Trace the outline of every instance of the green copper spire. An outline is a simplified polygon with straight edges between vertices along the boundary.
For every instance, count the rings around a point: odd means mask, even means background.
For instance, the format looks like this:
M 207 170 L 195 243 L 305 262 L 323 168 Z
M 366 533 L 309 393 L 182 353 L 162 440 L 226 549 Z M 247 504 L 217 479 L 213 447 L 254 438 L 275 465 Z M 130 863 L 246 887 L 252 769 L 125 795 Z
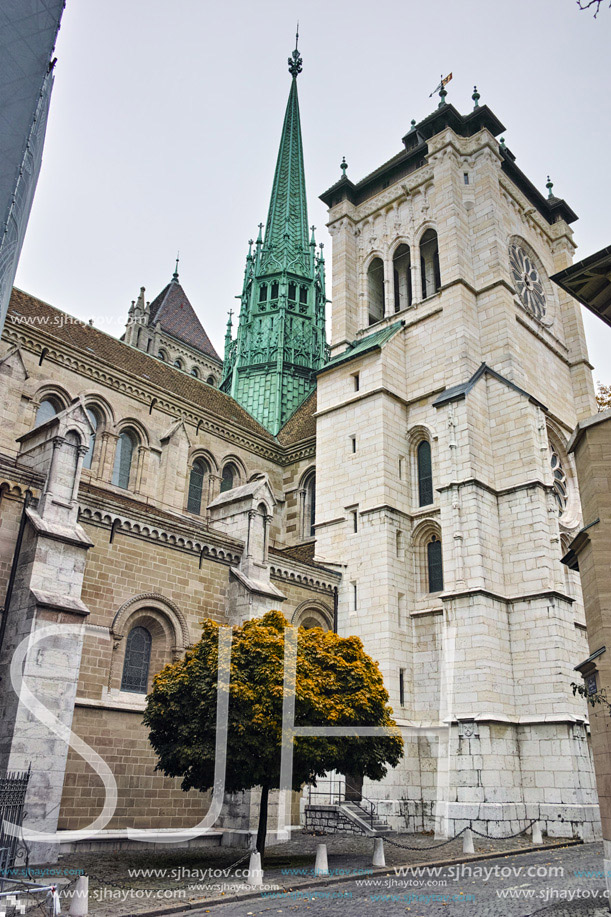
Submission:
M 275 435 L 315 387 L 316 373 L 328 358 L 325 334 L 325 283 L 322 245 L 317 249 L 313 228 L 309 237 L 301 129 L 296 79 L 302 68 L 302 59 L 296 46 L 288 62 L 292 79 L 280 142 L 265 233 L 261 223 L 254 251 L 250 241 L 245 270 L 237 334 L 233 340 L 230 324 L 226 334 L 223 390 L 229 393 L 265 427 Z
M 302 68 L 302 59 L 296 48 L 288 62 L 292 80 L 281 137 L 272 190 L 263 246 L 262 265 L 276 271 L 279 265 L 305 267 L 301 260 L 303 251 L 307 250 L 308 238 L 308 225 L 302 141 L 297 86 L 297 77 Z

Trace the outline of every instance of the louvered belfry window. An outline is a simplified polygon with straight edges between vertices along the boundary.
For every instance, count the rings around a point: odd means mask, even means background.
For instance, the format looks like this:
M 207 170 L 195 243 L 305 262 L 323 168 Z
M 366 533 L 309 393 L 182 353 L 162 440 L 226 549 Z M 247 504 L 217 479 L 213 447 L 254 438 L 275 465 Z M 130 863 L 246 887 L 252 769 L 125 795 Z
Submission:
M 152 639 L 149 631 L 141 626 L 136 626 L 130 632 L 127 638 L 121 686 L 121 691 L 147 694 Z

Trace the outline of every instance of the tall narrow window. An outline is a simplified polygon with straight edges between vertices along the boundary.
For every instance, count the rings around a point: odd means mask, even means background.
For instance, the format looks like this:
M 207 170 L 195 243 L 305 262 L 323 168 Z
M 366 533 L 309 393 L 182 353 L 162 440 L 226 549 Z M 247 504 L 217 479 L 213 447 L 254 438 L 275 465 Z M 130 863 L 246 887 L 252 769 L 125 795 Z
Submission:
M 393 257 L 394 301 L 394 307 L 396 313 L 412 305 L 411 265 L 410 251 L 407 245 L 401 243 L 396 250 Z
M 228 463 L 223 467 L 220 491 L 222 493 L 231 490 L 236 484 L 238 476 L 235 466 L 231 463 Z
M 92 434 L 90 436 L 87 453 L 83 456 L 83 468 L 87 469 L 91 469 L 93 455 L 95 446 L 96 434 L 99 422 L 97 414 L 92 408 L 86 408 L 86 411 L 93 430 Z
M 266 303 L 268 294 L 268 289 L 267 284 L 263 283 L 259 288 L 259 303 Z
M 288 283 L 288 299 L 292 302 L 296 302 L 297 298 L 297 285 L 293 282 Z
M 121 690 L 126 691 L 147 694 L 152 639 L 149 631 L 144 627 L 136 626 L 129 633 L 126 641 L 125 656 L 122 677 Z
M 46 398 L 41 401 L 36 414 L 35 421 L 35 427 L 36 427 L 46 422 L 56 415 L 61 408 L 58 401 L 50 398 Z
M 419 505 L 424 506 L 433 503 L 433 486 L 432 471 L 431 450 L 430 443 L 426 440 L 422 440 L 418 446 L 417 451 L 418 491 Z
M 441 283 L 439 263 L 439 257 L 437 233 L 433 229 L 428 229 L 422 237 L 420 244 L 421 276 L 422 284 L 422 295 L 423 299 L 433 295 L 440 289 Z
M 433 593 L 438 592 L 443 590 L 442 546 L 437 536 L 433 535 L 427 546 L 428 584 L 428 592 Z
M 209 470 L 207 464 L 201 459 L 196 459 L 193 464 L 190 475 L 187 506 L 187 510 L 192 513 L 197 514 L 201 513 L 204 482 L 206 475 Z
M 402 667 L 399 671 L 399 703 L 402 708 L 405 704 L 405 685 L 404 670 Z
M 381 320 L 384 316 L 384 267 L 381 258 L 374 258 L 369 266 L 367 274 L 368 284 L 368 318 L 369 326 Z
M 275 301 L 278 297 L 279 289 L 279 285 L 277 281 L 273 281 L 271 285 L 271 299 Z
M 124 431 L 118 438 L 113 471 L 112 482 L 115 485 L 125 489 L 129 488 L 133 455 L 135 444 L 135 438 L 130 432 Z
M 356 582 L 351 582 L 352 592 L 352 610 L 355 614 L 358 610 L 358 587 Z
M 313 537 L 315 533 L 316 488 L 315 474 L 311 474 L 307 479 L 304 486 L 305 491 L 304 498 L 304 523 L 303 528 L 305 537 Z

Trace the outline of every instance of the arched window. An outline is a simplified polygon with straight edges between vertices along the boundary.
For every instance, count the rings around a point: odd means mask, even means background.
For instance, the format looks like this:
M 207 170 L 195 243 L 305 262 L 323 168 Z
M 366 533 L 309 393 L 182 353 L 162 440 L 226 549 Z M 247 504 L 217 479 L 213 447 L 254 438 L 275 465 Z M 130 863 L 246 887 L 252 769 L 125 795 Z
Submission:
M 175 368 L 177 368 L 181 370 L 183 369 L 183 364 L 181 358 L 176 358 L 178 359 L 175 359 L 173 364 Z
M 368 318 L 369 326 L 381 320 L 384 316 L 384 268 L 382 260 L 376 256 L 370 263 L 367 274 L 368 294 Z
M 206 381 L 206 383 L 212 386 L 216 385 L 215 384 L 215 380 L 213 376 L 209 376 Z
M 202 459 L 196 459 L 193 464 L 190 475 L 187 508 L 190 513 L 201 514 L 201 507 L 204 488 L 204 482 L 209 471 L 207 463 Z
M 271 284 L 271 299 L 273 300 L 277 300 L 279 292 L 279 285 L 278 281 L 273 281 Z
M 164 362 L 167 362 L 167 355 L 165 351 L 161 349 L 160 348 L 157 355 L 158 359 Z
M 440 289 L 441 285 L 438 244 L 437 233 L 432 229 L 428 229 L 423 235 L 420 244 L 421 277 L 422 283 L 422 298 L 424 299 L 435 294 Z
M 293 282 L 288 283 L 288 297 L 289 301 L 293 302 L 297 302 L 297 285 Z
M 412 305 L 411 263 L 410 248 L 405 244 L 401 244 L 396 248 L 393 258 L 394 300 L 394 307 L 396 313 Z
M 87 469 L 91 469 L 92 462 L 95 445 L 97 431 L 100 421 L 99 415 L 96 409 L 87 407 L 86 412 L 92 427 L 93 427 L 93 431 L 90 436 L 87 453 L 83 456 L 83 468 Z
M 259 288 L 259 303 L 264 303 L 267 301 L 268 293 L 268 288 L 266 283 L 262 283 Z
M 433 503 L 433 485 L 432 470 L 431 447 L 428 440 L 422 440 L 417 447 L 418 498 L 419 506 L 424 506 Z
M 443 591 L 443 578 L 442 547 L 441 542 L 436 535 L 433 535 L 427 546 L 428 584 L 428 592 L 432 593 Z
M 198 367 L 193 366 L 190 373 L 193 377 L 198 378 L 199 378 L 199 372 L 197 368 Z
M 303 515 L 302 527 L 303 535 L 306 538 L 315 536 L 316 487 L 315 473 L 313 472 L 304 480 Z
M 126 642 L 125 654 L 121 685 L 121 690 L 138 693 L 147 694 L 152 640 L 150 632 L 142 626 L 136 626 L 129 632 Z
M 61 404 L 57 399 L 49 397 L 42 400 L 38 408 L 35 419 L 35 427 L 36 427 L 46 422 L 56 415 L 62 408 Z
M 231 490 L 238 482 L 238 473 L 236 467 L 232 463 L 228 463 L 223 467 L 220 491 L 222 493 Z
M 112 480 L 113 484 L 125 489 L 129 488 L 133 455 L 135 447 L 137 443 L 135 436 L 131 431 L 124 431 L 119 436 L 116 449 Z

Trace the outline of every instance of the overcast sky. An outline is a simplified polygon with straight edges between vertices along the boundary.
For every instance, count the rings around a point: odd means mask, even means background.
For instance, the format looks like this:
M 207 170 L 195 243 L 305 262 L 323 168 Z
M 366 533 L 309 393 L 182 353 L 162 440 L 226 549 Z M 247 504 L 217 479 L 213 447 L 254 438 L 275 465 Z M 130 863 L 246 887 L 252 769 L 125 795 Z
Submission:
M 56 52 L 58 60 L 43 166 L 16 281 L 19 287 L 118 336 L 130 304 L 143 284 L 151 301 L 171 278 L 177 248 L 181 253 L 180 280 L 221 356 L 226 315 L 241 287 L 247 242 L 266 215 L 283 115 L 290 84 L 286 60 L 294 45 L 295 22 L 300 19 L 300 48 L 305 63 L 299 86 L 310 222 L 318 226 L 317 237 L 327 243 L 325 207 L 317 197 L 340 177 L 339 164 L 344 154 L 355 182 L 399 151 L 411 119 L 427 116 L 437 102 L 428 98 L 443 73 L 454 72 L 447 99 L 463 112 L 470 111 L 473 84 L 506 127 L 506 140 L 523 172 L 544 192 L 548 172 L 557 195 L 566 199 L 581 219 L 574 225 L 579 259 L 611 243 L 609 72 L 611 10 L 601 9 L 598 19 L 578 10 L 575 0 L 366 0 L 171 0 L 67 0 Z M 586 314 L 586 325 L 595 378 L 611 384 L 611 329 Z

